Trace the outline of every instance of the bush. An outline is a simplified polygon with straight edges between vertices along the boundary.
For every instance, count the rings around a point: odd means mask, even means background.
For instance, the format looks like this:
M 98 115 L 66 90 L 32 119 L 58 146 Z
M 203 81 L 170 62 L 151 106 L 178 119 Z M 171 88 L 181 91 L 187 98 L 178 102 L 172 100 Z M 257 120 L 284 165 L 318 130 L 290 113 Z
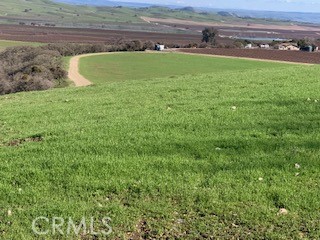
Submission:
M 234 42 L 235 49 L 236 48 L 244 48 L 245 44 L 244 42 L 240 41 L 238 41 L 238 40 Z
M 6 94 L 11 93 L 11 86 L 9 82 L 7 81 L 2 77 L 0 77 L 0 95 L 2 95 Z
M 223 43 L 219 43 L 217 46 L 217 48 L 226 48 L 226 44 Z
M 49 44 L 41 47 L 41 49 L 46 50 L 55 51 L 59 52 L 61 56 L 73 56 L 82 54 L 93 53 L 106 52 L 129 51 L 143 51 L 147 49 L 154 49 L 154 45 L 151 41 L 143 43 L 139 40 L 127 41 L 120 39 L 113 45 L 109 45 L 101 43 L 102 44 L 89 44 L 67 43 L 59 43 Z
M 201 43 L 199 46 L 199 48 L 208 48 L 210 46 L 206 43 Z
M 0 94 L 6 94 L 24 91 L 45 90 L 54 87 L 56 83 L 67 78 L 67 72 L 63 70 L 63 65 L 61 55 L 58 51 L 32 47 L 14 47 L 8 49 L 0 54 L 0 60 L 1 64 L 0 71 Z
M 198 44 L 196 43 L 190 43 L 186 45 L 185 44 L 184 48 L 198 48 Z
M 171 43 L 167 43 L 169 44 L 163 44 L 165 45 L 169 48 L 182 48 L 185 47 L 179 44 Z
M 155 46 L 155 43 L 151 41 L 148 41 L 143 44 L 143 49 L 146 50 L 154 50 Z

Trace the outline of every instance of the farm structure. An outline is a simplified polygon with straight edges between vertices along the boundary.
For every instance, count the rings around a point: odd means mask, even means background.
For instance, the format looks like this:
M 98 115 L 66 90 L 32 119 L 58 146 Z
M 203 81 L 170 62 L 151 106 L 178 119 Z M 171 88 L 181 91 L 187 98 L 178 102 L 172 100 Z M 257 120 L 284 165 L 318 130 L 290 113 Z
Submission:
M 265 49 L 269 49 L 270 47 L 270 45 L 268 44 L 260 44 L 260 48 Z
M 275 49 L 282 50 L 297 51 L 301 50 L 300 49 L 298 46 L 290 43 L 280 43 L 282 44 L 277 44 L 279 45 L 275 46 Z
M 155 50 L 160 51 L 164 51 L 165 49 L 165 45 L 158 44 L 155 46 Z

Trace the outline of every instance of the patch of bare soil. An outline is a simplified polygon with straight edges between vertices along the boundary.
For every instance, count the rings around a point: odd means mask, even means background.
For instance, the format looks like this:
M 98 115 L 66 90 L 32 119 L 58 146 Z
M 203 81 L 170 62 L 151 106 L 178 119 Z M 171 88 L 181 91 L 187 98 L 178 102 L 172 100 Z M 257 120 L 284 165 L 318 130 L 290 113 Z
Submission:
M 320 52 L 316 52 L 312 53 L 299 51 L 288 51 L 274 50 L 252 49 L 238 49 L 216 48 L 210 49 L 180 49 L 176 51 L 191 54 L 198 54 L 216 56 L 224 56 L 242 58 L 246 58 L 262 60 L 269 60 L 274 61 L 295 63 L 316 64 L 320 64 Z
M 148 32 L 128 31 L 112 30 L 92 29 L 70 28 L 61 28 L 25 26 L 13 25 L 0 25 L 0 39 L 5 40 L 9 40 L 33 42 L 53 43 L 60 42 L 92 43 L 102 43 L 113 44 L 120 40 L 118 39 L 131 40 L 151 41 L 158 42 L 180 44 L 188 44 L 194 42 L 201 42 L 201 36 L 196 34 L 180 34 L 164 33 Z
M 26 138 L 14 139 L 8 142 L 6 145 L 9 146 L 13 147 L 18 146 L 27 142 L 40 142 L 44 140 L 44 138 L 40 135 L 37 135 L 29 137 Z

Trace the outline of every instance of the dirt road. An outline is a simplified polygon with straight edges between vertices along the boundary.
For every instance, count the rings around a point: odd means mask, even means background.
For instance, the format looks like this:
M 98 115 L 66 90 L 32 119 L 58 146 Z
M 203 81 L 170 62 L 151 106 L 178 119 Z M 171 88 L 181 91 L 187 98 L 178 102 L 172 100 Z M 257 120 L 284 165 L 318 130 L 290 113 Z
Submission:
M 84 57 L 88 57 L 93 56 L 110 54 L 114 54 L 115 53 L 105 52 L 101 52 L 103 53 L 98 53 L 86 54 L 75 56 L 71 58 L 69 68 L 68 74 L 68 78 L 72 81 L 73 81 L 76 87 L 88 86 L 92 84 L 90 81 L 80 74 L 79 69 L 79 63 L 81 58 Z
M 80 58 L 86 56 L 84 55 L 80 55 L 71 58 L 69 68 L 68 74 L 68 78 L 72 81 L 73 81 L 76 87 L 87 86 L 92 84 L 89 80 L 82 76 L 79 72 L 79 62 Z

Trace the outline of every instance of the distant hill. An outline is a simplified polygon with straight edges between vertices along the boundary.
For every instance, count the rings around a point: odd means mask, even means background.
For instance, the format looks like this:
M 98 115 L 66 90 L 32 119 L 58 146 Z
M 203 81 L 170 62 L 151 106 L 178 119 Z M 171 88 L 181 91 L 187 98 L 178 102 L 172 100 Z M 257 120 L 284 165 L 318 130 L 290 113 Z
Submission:
M 271 19 L 281 21 L 288 21 L 306 23 L 320 24 L 320 13 L 314 13 L 292 12 L 287 12 L 265 11 L 242 10 L 235 9 L 233 10 L 219 10 L 221 9 L 214 10 L 206 9 L 208 12 L 208 10 L 212 13 L 216 13 L 222 16 L 235 16 L 243 18 L 250 18 L 270 20 Z
M 99 0 L 58 0 L 54 1 L 46 0 L 1 0 L 0 5 L 0 23 L 9 23 L 25 25 L 70 27 L 85 28 L 96 28 L 120 30 L 145 31 L 196 33 L 198 32 L 189 28 L 171 27 L 166 24 L 157 24 L 146 21 L 141 17 L 148 17 L 157 19 L 162 18 L 182 20 L 204 23 L 213 23 L 236 24 L 241 23 L 245 26 L 252 23 L 269 24 L 284 24 L 282 22 L 266 19 L 246 18 L 239 15 L 227 12 L 210 12 L 190 7 L 164 6 L 153 6 L 149 4 L 127 3 Z
M 226 17 L 231 17 L 236 16 L 237 17 L 234 13 L 226 11 L 220 11 L 216 13 L 218 14 L 218 15 Z
M 320 24 L 320 13 L 314 13 L 292 12 L 263 11 L 245 10 L 238 9 L 218 10 L 207 8 L 203 8 L 185 7 L 181 8 L 181 6 L 173 5 L 168 5 L 167 7 L 184 11 L 191 12 L 207 11 L 216 13 L 221 16 L 226 17 L 254 18 L 270 20 L 301 22 Z M 116 6 L 120 5 L 126 7 L 136 7 L 134 8 L 143 7 L 150 7 L 154 4 L 142 3 L 126 2 L 122 2 L 103 0 L 54 0 L 57 2 L 61 2 L 73 4 L 83 4 L 95 6 Z
M 56 2 L 71 4 L 81 5 L 98 6 L 108 6 L 112 7 L 116 6 L 131 7 L 141 8 L 139 7 L 150 7 L 154 4 L 143 3 L 127 2 L 122 2 L 103 0 L 53 0 Z
M 182 7 L 184 8 L 179 8 L 179 10 L 189 12 L 196 12 L 196 9 L 192 7 Z
M 140 8 L 157 6 L 157 4 L 151 3 L 128 2 L 122 1 L 118 1 L 98 0 L 52 0 L 52 1 L 60 3 L 64 3 L 78 5 L 98 6 L 106 6 L 113 7 L 118 6 L 134 8 Z M 160 6 L 171 8 L 174 9 L 178 9 L 182 7 L 177 5 L 164 4 Z M 190 7 L 185 7 L 188 8 Z

